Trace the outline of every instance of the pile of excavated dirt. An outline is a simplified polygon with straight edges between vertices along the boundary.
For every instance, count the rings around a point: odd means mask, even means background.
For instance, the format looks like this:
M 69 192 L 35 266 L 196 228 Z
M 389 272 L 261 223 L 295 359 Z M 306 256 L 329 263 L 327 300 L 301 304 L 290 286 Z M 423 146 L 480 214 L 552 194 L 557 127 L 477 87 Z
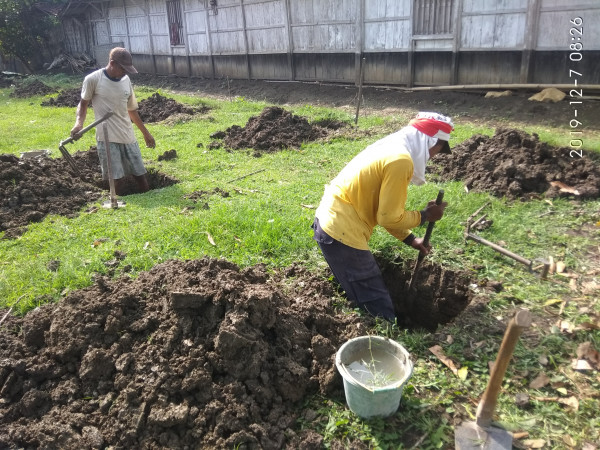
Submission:
M 40 95 L 45 95 L 56 92 L 56 89 L 49 86 L 38 80 L 35 80 L 31 82 L 23 82 L 17 85 L 14 90 L 10 95 L 13 97 L 21 98 L 25 98 Z
M 81 99 L 81 89 L 77 88 L 72 88 L 74 89 L 69 89 L 60 91 L 56 97 L 52 97 L 42 102 L 41 106 L 69 107 L 77 107 Z M 91 107 L 91 103 L 90 101 L 89 107 Z
M 23 160 L 11 154 L 0 155 L 0 232 L 5 231 L 4 238 L 16 237 L 23 233 L 29 223 L 40 222 L 47 214 L 56 214 L 71 217 L 78 215 L 83 206 L 99 199 L 103 194 L 103 189 L 108 190 L 108 184 L 102 180 L 97 152 L 94 146 L 87 152 L 76 152 L 72 156 L 81 174 L 77 175 L 64 158 L 53 159 L 43 156 Z M 151 190 L 172 185 L 179 182 L 149 167 L 148 172 L 148 180 Z M 132 178 L 125 183 L 125 194 L 137 193 L 137 185 Z
M 140 101 L 138 105 L 138 112 L 142 120 L 147 123 L 163 121 L 173 115 L 179 114 L 192 115 L 204 113 L 211 109 L 206 106 L 200 107 L 194 107 L 182 104 L 171 98 L 164 97 L 158 93 L 155 93 L 146 99 Z
M 127 277 L 112 281 L 99 277 L 94 286 L 72 293 L 58 304 L 41 306 L 21 319 L 11 316 L 0 331 L 0 448 L 198 448 L 283 448 L 285 444 L 301 449 L 303 440 L 314 441 L 315 433 L 303 433 L 295 426 L 304 399 L 313 394 L 332 395 L 343 402 L 342 381 L 334 366 L 335 353 L 345 340 L 366 333 L 365 321 L 354 315 L 337 312 L 332 305 L 332 285 L 297 268 L 290 268 L 279 277 L 288 280 L 285 287 L 260 266 L 242 270 L 230 262 L 206 259 L 190 261 L 168 261 L 133 280 Z
M 230 149 L 246 149 L 250 148 L 255 150 L 255 155 L 259 156 L 261 152 L 273 152 L 287 148 L 299 148 L 302 143 L 325 137 L 327 133 L 327 128 L 316 125 L 311 125 L 305 118 L 294 115 L 280 107 L 266 107 L 259 116 L 254 116 L 249 119 L 245 127 L 235 125 L 222 132 L 214 133 L 211 137 L 224 140 L 225 146 Z M 220 145 L 210 145 L 211 149 Z
M 113 281 L 98 275 L 93 286 L 71 293 L 59 303 L 43 305 L 20 319 L 11 315 L 0 330 L 0 449 L 41 448 L 79 449 L 84 448 L 323 448 L 323 438 L 310 429 L 316 429 L 321 419 L 316 411 L 302 410 L 304 403 L 315 393 L 344 403 L 343 382 L 335 367 L 335 353 L 347 339 L 367 334 L 374 321 L 335 309 L 333 287 L 323 274 L 315 275 L 296 265 L 268 276 L 265 266 L 259 265 L 242 270 L 228 261 L 205 258 L 201 260 L 164 262 L 134 280 L 126 275 Z M 425 265 L 418 301 L 423 320 L 431 325 L 432 315 L 447 319 L 466 302 L 457 298 L 466 292 L 466 280 L 448 270 Z M 403 271 L 392 263 L 385 267 L 386 278 L 402 284 Z M 299 418 L 310 425 L 303 432 L 297 422 Z M 352 448 L 364 448 L 360 442 L 345 442 Z M 442 295 L 452 298 L 445 307 Z M 115 254 L 117 265 L 124 258 Z M 331 448 L 344 448 L 340 441 Z
M 451 155 L 439 154 L 434 157 L 430 171 L 438 175 L 442 181 L 462 180 L 469 190 L 488 192 L 499 197 L 505 196 L 510 199 L 529 198 L 541 195 L 546 197 L 571 196 L 584 199 L 600 197 L 600 165 L 595 155 L 584 152 L 582 158 L 569 148 L 556 148 L 540 141 L 538 135 L 517 130 L 499 128 L 493 137 L 476 135 L 453 148 Z

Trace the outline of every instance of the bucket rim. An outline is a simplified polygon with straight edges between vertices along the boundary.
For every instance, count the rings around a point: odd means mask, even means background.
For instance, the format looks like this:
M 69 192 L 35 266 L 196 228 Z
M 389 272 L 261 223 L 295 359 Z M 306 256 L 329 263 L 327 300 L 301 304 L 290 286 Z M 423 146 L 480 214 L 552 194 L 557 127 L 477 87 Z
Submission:
M 398 342 L 392 339 L 386 337 L 374 335 L 366 335 L 349 339 L 340 347 L 336 353 L 335 363 L 337 368 L 345 382 L 349 383 L 354 386 L 359 386 L 372 392 L 384 393 L 384 392 L 397 390 L 407 383 L 413 374 L 414 366 L 410 358 L 410 355 L 406 349 Z M 387 343 L 392 343 L 393 346 L 397 347 L 406 358 L 407 365 L 405 365 L 407 370 L 403 378 L 395 383 L 380 388 L 367 385 L 357 380 L 348 372 L 345 365 L 341 360 L 341 354 L 343 350 L 352 343 L 365 340 L 365 339 L 369 339 Z

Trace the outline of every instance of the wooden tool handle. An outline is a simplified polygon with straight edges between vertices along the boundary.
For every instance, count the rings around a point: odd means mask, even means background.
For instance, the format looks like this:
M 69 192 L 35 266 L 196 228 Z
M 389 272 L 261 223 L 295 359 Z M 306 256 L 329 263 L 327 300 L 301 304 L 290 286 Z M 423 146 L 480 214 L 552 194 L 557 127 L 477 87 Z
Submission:
M 114 113 L 112 111 L 108 111 L 104 116 L 97 120 L 96 120 L 78 132 L 78 136 L 76 138 L 70 137 L 60 142 L 59 147 L 64 145 L 75 141 L 81 138 L 82 135 L 88 131 L 106 120 L 111 117 Z
M 498 396 L 506 370 L 511 358 L 518 339 L 524 329 L 530 326 L 532 320 L 530 311 L 526 310 L 519 310 L 509 322 L 495 362 L 485 391 L 480 401 L 477 409 L 476 420 L 477 425 L 483 427 L 487 427 L 491 424 L 491 420 L 496 406 Z
M 420 265 L 426 254 L 424 251 L 420 251 L 417 258 L 409 284 L 408 290 L 411 291 L 415 284 Z M 435 222 L 429 222 L 423 241 L 423 245 L 428 246 L 429 242 Z M 436 200 L 436 204 L 439 205 L 442 203 L 444 195 L 444 190 L 440 189 L 437 196 Z
M 435 222 L 429 222 L 428 225 L 424 238 L 423 243 L 426 247 L 428 245 L 432 232 Z M 443 189 L 440 189 L 437 196 L 436 201 L 435 200 L 436 205 L 441 205 L 442 202 L 444 197 L 444 193 L 445 193 Z

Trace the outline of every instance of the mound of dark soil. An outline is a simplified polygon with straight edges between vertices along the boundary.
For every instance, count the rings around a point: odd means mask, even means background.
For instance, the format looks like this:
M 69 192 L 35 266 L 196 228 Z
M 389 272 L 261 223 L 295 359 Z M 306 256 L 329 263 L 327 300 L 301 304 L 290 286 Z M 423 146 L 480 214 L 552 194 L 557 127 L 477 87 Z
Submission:
M 85 204 L 98 200 L 102 193 L 100 189 L 88 180 L 81 179 L 75 175 L 64 159 L 52 159 L 45 157 L 26 160 L 22 160 L 13 155 L 5 154 L 0 156 L 0 231 L 12 230 L 18 235 L 18 229 L 32 222 L 40 222 L 47 214 L 56 214 L 70 216 L 75 216 Z
M 195 202 L 197 202 L 213 195 L 218 195 L 224 198 L 230 197 L 230 193 L 218 187 L 217 187 L 210 191 L 199 190 L 201 191 L 195 191 L 189 194 L 185 195 L 185 198 L 193 200 Z
M 24 160 L 9 154 L 0 155 L 0 231 L 6 231 L 4 237 L 16 237 L 23 233 L 29 223 L 40 222 L 47 214 L 56 214 L 71 217 L 77 216 L 84 205 L 98 200 L 103 194 L 103 189 L 108 191 L 108 184 L 102 180 L 97 152 L 94 146 L 89 151 L 72 154 L 81 176 L 78 176 L 64 158 L 51 159 L 45 156 Z M 148 172 L 148 180 L 151 190 L 172 185 L 179 182 L 149 167 Z M 126 180 L 125 191 L 128 194 L 137 192 L 137 184 L 132 180 Z
M 365 320 L 359 321 L 357 315 L 339 313 L 332 305 L 332 287 L 322 276 L 313 276 L 297 266 L 269 277 L 263 265 L 241 270 L 230 262 L 205 258 L 201 260 L 164 262 L 133 280 L 126 276 L 113 282 L 99 276 L 93 286 L 73 293 L 57 304 L 41 306 L 21 319 L 11 316 L 0 330 L 0 447 L 9 449 L 56 448 L 67 449 L 100 448 L 321 448 L 323 439 L 313 432 L 300 432 L 296 423 L 304 400 L 317 392 L 343 401 L 342 381 L 334 365 L 335 352 L 347 339 L 366 334 Z
M 155 93 L 148 98 L 140 101 L 138 107 L 138 112 L 142 120 L 147 123 L 162 121 L 173 115 L 178 114 L 194 115 L 195 114 L 204 113 L 210 109 L 207 107 L 193 107 L 182 104 L 171 98 L 164 97 L 158 93 Z
M 50 98 L 42 102 L 40 106 L 71 107 L 77 107 L 81 99 L 81 89 L 77 88 L 72 88 L 74 89 L 63 90 L 55 97 Z M 91 107 L 91 102 L 89 106 Z
M 177 152 L 175 149 L 171 149 L 158 156 L 157 160 L 160 161 L 169 161 L 177 158 L 178 157 Z
M 39 80 L 35 80 L 31 82 L 24 82 L 17 85 L 12 93 L 10 94 L 12 97 L 23 98 L 40 95 L 45 95 L 56 92 L 56 89 L 48 86 Z
M 493 137 L 477 135 L 455 147 L 450 155 L 438 153 L 433 160 L 434 164 L 430 170 L 438 175 L 442 181 L 462 180 L 469 190 L 488 192 L 499 197 L 505 196 L 510 199 L 530 198 L 540 194 L 547 197 L 568 196 L 574 195 L 578 198 L 600 198 L 600 166 L 594 155 L 584 152 L 582 158 L 574 154 L 572 149 L 554 147 L 540 141 L 538 135 L 517 130 L 499 128 Z
M 305 118 L 294 115 L 280 107 L 266 107 L 259 116 L 254 116 L 249 119 L 245 127 L 234 125 L 221 134 L 214 137 L 223 137 L 225 145 L 231 149 L 245 149 L 250 148 L 262 152 L 272 152 L 287 148 L 299 148 L 302 143 L 315 140 L 327 136 L 327 129 L 317 126 L 312 126 Z

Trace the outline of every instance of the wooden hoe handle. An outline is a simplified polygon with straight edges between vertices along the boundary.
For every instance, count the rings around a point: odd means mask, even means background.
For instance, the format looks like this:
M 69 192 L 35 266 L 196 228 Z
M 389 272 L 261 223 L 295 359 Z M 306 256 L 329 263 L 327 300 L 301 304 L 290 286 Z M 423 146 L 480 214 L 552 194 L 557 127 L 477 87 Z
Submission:
M 426 247 L 429 243 L 430 239 L 433 229 L 435 222 L 429 222 L 426 231 L 424 238 L 423 243 Z M 441 205 L 441 204 L 443 200 L 445 191 L 442 189 L 440 189 L 437 196 L 436 201 L 435 200 L 436 205 Z
M 477 425 L 485 428 L 489 426 L 497 403 L 498 396 L 506 370 L 511 358 L 517 342 L 523 330 L 531 325 L 532 320 L 530 311 L 526 310 L 519 310 L 510 321 L 508 325 L 505 333 L 485 391 L 480 401 L 477 409 L 476 420 Z

